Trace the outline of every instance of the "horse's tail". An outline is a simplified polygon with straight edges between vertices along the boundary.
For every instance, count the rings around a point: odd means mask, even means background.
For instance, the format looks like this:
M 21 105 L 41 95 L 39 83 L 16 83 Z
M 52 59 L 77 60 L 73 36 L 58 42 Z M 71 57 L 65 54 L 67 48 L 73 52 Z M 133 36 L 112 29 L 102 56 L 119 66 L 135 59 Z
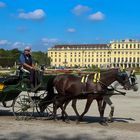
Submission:
M 54 80 L 56 76 L 51 76 L 48 80 L 46 89 L 47 93 L 48 100 L 49 98 L 51 100 L 54 96 Z
M 39 106 L 41 112 L 45 112 L 44 111 L 47 107 L 47 106 L 53 102 L 54 101 L 52 101 L 55 95 L 54 92 L 54 87 L 53 89 L 54 85 L 54 82 L 53 82 L 56 76 L 52 76 L 48 78 L 46 89 L 47 93 L 47 95 L 40 101 Z

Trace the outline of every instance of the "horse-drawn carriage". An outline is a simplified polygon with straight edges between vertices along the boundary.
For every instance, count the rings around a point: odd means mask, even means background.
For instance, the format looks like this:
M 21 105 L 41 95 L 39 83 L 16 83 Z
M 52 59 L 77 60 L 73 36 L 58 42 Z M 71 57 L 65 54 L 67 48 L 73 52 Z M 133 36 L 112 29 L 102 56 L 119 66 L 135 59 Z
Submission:
M 44 114 L 40 113 L 40 112 L 38 108 L 39 101 L 46 96 L 46 91 L 47 81 L 51 76 L 52 75 L 48 75 L 44 76 L 42 71 L 37 71 L 38 73 L 38 78 L 37 76 L 39 82 L 38 83 L 34 89 L 31 89 L 30 85 L 29 74 L 28 72 L 23 72 L 23 70 L 21 75 L 21 71 L 17 70 L 16 75 L 9 76 L 4 78 L 0 78 L 0 102 L 1 102 L 3 106 L 7 108 L 12 107 L 13 113 L 17 120 L 18 119 L 26 119 L 32 117 L 35 113 L 35 109 L 37 113 L 37 114 L 42 116 Z M 46 109 L 47 112 L 46 113 L 48 116 L 51 111 L 51 107 L 49 105 Z M 10 100 L 10 104 L 9 102 Z
M 50 104 L 53 103 L 53 111 L 54 119 L 56 116 L 56 111 L 59 106 L 62 110 L 62 114 L 63 112 L 67 117 L 67 114 L 63 106 L 63 104 L 67 102 L 67 103 L 71 100 L 76 98 L 77 100 L 81 95 L 83 99 L 87 99 L 87 105 L 81 117 L 87 112 L 93 99 L 96 99 L 99 105 L 99 112 L 101 117 L 103 117 L 103 115 L 104 111 L 102 110 L 103 106 L 101 106 L 103 99 L 103 97 L 108 95 L 109 89 L 107 88 L 110 84 L 116 80 L 125 88 L 130 89 L 132 85 L 131 84 L 128 75 L 118 71 L 118 69 L 111 69 L 113 70 L 108 70 L 98 75 L 97 73 L 91 74 L 87 74 L 83 80 L 83 76 L 76 76 L 68 74 L 54 76 L 52 75 L 43 75 L 43 72 L 40 72 L 39 77 L 38 76 L 39 83 L 36 88 L 32 90 L 30 87 L 29 73 L 25 72 L 16 75 L 0 79 L 0 102 L 2 102 L 3 106 L 6 107 L 12 107 L 14 116 L 18 119 L 26 119 L 31 117 L 35 114 L 35 110 L 40 115 L 44 114 L 44 110 L 48 110 L 46 114 L 52 113 L 52 107 L 50 107 Z M 5 103 L 8 101 L 12 101 L 12 104 L 9 106 Z M 54 86 L 57 90 L 59 94 L 54 94 Z M 99 86 L 100 90 L 95 88 Z M 42 91 L 43 89 L 43 93 L 37 93 L 41 91 Z M 108 97 L 112 96 L 114 94 L 110 94 Z M 119 93 L 124 94 L 124 91 Z M 75 102 L 75 106 L 74 111 L 76 107 L 76 103 Z M 79 115 L 77 112 L 75 113 Z M 102 92 L 103 90 L 104 94 Z M 89 87 L 86 86 L 88 85 Z M 94 90 L 96 89 L 97 91 Z M 107 103 L 107 98 L 106 101 Z

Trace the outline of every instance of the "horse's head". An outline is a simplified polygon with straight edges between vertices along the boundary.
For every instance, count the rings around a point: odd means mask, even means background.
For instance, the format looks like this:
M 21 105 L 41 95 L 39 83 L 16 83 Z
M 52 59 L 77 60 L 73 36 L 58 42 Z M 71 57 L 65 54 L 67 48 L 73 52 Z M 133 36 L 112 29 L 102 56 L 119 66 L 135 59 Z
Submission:
M 121 87 L 122 85 L 125 90 L 130 90 L 131 89 L 131 85 L 129 77 L 127 73 L 128 72 L 123 71 L 122 73 L 122 71 L 118 71 L 117 80 L 121 85 Z

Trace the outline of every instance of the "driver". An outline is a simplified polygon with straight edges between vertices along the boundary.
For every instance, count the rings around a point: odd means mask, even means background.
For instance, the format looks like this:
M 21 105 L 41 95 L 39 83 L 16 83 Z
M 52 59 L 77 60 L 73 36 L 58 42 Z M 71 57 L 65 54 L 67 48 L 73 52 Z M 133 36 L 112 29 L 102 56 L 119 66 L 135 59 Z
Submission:
M 24 52 L 20 54 L 19 61 L 20 64 L 22 68 L 30 72 L 30 76 L 31 88 L 34 88 L 35 86 L 35 64 L 34 66 L 31 54 L 31 47 L 27 47 L 29 46 L 25 47 Z

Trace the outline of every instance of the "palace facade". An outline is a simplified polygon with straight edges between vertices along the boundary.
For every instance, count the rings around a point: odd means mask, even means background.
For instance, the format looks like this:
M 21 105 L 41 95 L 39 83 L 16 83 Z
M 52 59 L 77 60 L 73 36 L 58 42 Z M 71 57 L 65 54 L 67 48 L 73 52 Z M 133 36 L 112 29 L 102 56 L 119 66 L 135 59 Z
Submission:
M 51 59 L 51 66 L 59 67 L 61 66 L 74 67 L 78 66 L 83 67 L 89 67 L 93 66 L 102 67 L 118 67 L 122 66 L 127 67 L 140 67 L 140 41 L 139 41 L 128 39 L 124 40 L 118 41 L 111 41 L 110 43 L 106 44 L 87 44 L 67 45 L 56 45 L 48 50 L 48 55 Z

